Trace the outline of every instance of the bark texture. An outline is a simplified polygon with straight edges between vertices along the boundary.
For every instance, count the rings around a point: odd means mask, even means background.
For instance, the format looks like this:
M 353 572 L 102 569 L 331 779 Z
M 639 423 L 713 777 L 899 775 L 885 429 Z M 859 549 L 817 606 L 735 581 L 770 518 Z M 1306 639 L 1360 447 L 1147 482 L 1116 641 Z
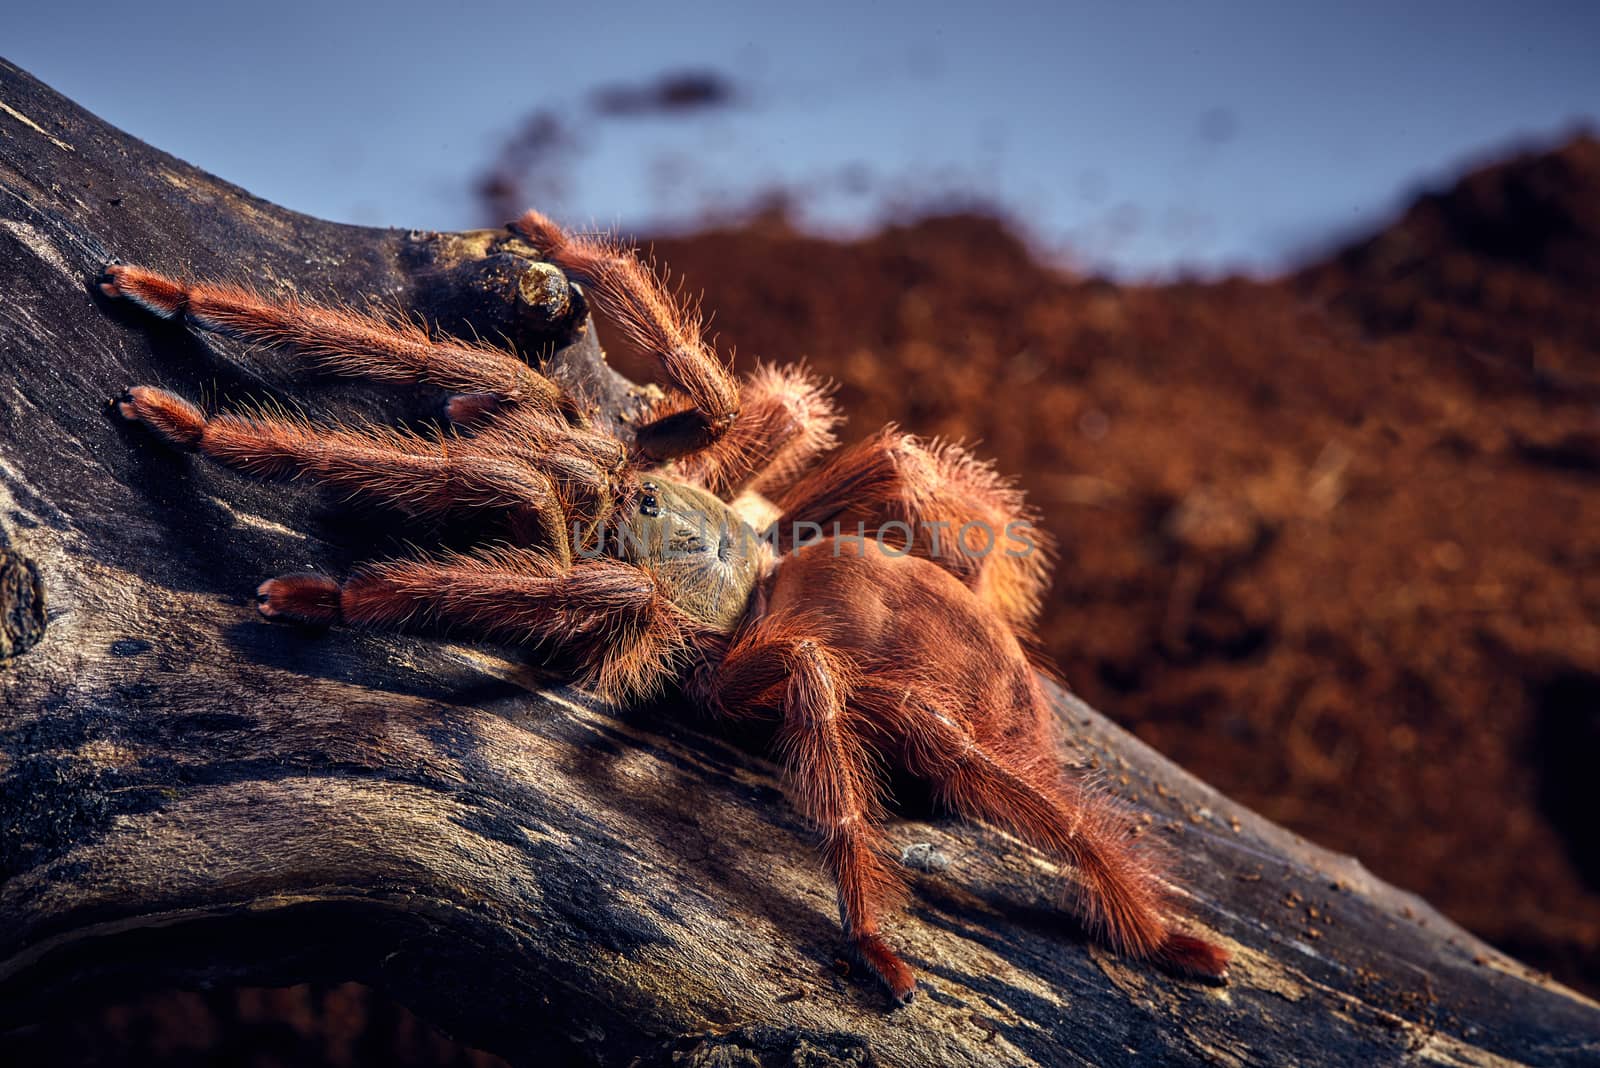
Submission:
M 114 130 L 9 65 L 0 64 L 0 1035 L 71 1002 L 158 984 L 358 979 L 380 988 L 468 1042 L 522 1063 L 743 1065 L 1378 1064 L 1581 1064 L 1600 1060 L 1600 1007 L 1495 952 L 1413 897 L 1236 806 L 1065 693 L 1058 702 L 1077 762 L 1092 767 L 1170 849 L 1197 924 L 1236 954 L 1231 985 L 1219 990 L 1175 980 L 1088 947 L 1052 905 L 1061 874 L 1008 836 L 915 812 L 891 826 L 913 874 L 913 897 L 891 934 L 926 981 L 913 1005 L 889 1012 L 885 994 L 843 965 L 832 890 L 758 746 L 698 720 L 677 703 L 624 712 L 551 684 L 509 650 L 419 637 L 301 632 L 256 621 L 251 594 L 261 577 L 301 568 L 341 573 L 418 535 L 301 486 L 264 486 L 174 453 L 110 417 L 106 402 L 128 383 L 154 383 L 222 399 L 270 396 L 320 415 L 426 418 L 440 397 L 295 376 L 282 359 L 166 325 L 100 300 L 91 283 L 110 257 L 191 276 L 245 278 L 269 292 L 400 303 L 453 330 L 465 319 L 536 354 L 565 321 L 559 279 L 528 289 L 539 269 L 502 235 L 407 233 L 328 224 L 272 206 Z M 607 369 L 591 327 L 545 363 L 624 420 L 638 393 Z

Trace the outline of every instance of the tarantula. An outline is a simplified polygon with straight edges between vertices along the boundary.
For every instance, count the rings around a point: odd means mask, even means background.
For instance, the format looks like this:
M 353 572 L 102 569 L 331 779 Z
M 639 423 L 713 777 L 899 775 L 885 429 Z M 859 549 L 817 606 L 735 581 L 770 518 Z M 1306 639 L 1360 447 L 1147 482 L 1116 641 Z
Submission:
M 418 517 L 490 510 L 504 517 L 506 542 L 471 552 L 375 562 L 342 583 L 314 573 L 277 576 L 258 587 L 258 607 L 266 617 L 317 625 L 454 624 L 533 646 L 560 648 L 591 688 L 615 700 L 640 698 L 672 678 L 712 713 L 775 719 L 789 792 L 819 834 L 849 942 L 899 1002 L 911 998 L 916 978 L 884 937 L 880 921 L 904 886 L 882 854 L 883 764 L 925 779 L 955 812 L 1000 826 L 1076 869 L 1074 908 L 1092 936 L 1116 950 L 1191 977 L 1222 981 L 1229 956 L 1218 946 L 1178 930 L 1149 851 L 1133 848 L 1123 814 L 1066 776 L 1057 756 L 1050 709 L 1024 644 L 1049 574 L 1049 546 L 1014 487 L 957 445 L 921 442 L 892 428 L 835 452 L 838 416 L 820 382 L 800 369 L 763 366 L 737 382 L 702 337 L 701 323 L 628 248 L 570 234 L 534 211 L 512 225 L 658 363 L 668 389 L 625 442 L 600 430 L 579 402 L 514 354 L 488 345 L 435 337 L 417 324 L 295 301 L 273 302 L 238 287 L 184 283 L 140 267 L 111 264 L 99 282 L 104 293 L 200 328 L 292 351 L 334 373 L 444 388 L 451 428 L 432 435 L 375 426 L 332 427 L 280 414 L 212 414 L 158 387 L 130 387 L 115 406 L 171 443 L 259 477 L 307 477 Z

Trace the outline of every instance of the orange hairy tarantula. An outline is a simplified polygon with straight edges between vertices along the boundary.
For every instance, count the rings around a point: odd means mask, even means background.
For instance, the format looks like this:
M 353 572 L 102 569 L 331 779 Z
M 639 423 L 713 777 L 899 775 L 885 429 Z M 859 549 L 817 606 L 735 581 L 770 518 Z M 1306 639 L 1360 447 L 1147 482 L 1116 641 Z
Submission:
M 329 427 L 279 415 L 207 414 L 190 402 L 150 385 L 129 388 L 116 407 L 172 443 L 259 477 L 305 476 L 418 516 L 491 509 L 505 516 L 507 544 L 468 553 L 376 562 L 342 583 L 316 574 L 281 575 L 259 586 L 258 607 L 266 616 L 316 624 L 395 625 L 427 620 L 564 651 L 595 690 L 616 700 L 638 697 L 677 677 L 697 702 L 716 713 L 774 718 L 792 798 L 819 832 L 849 941 L 899 1001 L 910 999 L 916 979 L 885 938 L 880 923 L 903 881 L 881 854 L 882 762 L 926 780 L 954 811 L 1004 828 L 1076 869 L 1075 909 L 1094 937 L 1118 951 L 1190 976 L 1221 980 L 1229 958 L 1222 948 L 1176 929 L 1152 859 L 1131 846 L 1125 817 L 1066 777 L 1057 755 L 1051 710 L 1021 640 L 1037 610 L 1048 574 L 1048 547 L 1031 527 L 1019 491 L 956 446 L 923 443 L 891 429 L 829 457 L 839 419 L 819 383 L 800 370 L 763 367 L 737 382 L 702 338 L 701 324 L 628 249 L 569 234 L 533 211 L 512 226 L 659 362 L 668 390 L 626 442 L 597 429 L 580 402 L 511 352 L 433 336 L 418 326 L 300 302 L 274 303 L 240 288 L 184 283 L 136 266 L 108 266 L 101 290 L 196 327 L 294 351 L 332 372 L 451 390 L 447 412 L 456 426 L 433 436 L 380 427 Z

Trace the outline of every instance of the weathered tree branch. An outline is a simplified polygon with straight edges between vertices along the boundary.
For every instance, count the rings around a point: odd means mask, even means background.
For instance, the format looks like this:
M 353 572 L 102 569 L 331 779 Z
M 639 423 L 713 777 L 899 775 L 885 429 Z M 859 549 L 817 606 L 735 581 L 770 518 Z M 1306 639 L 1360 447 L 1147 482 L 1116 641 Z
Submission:
M 767 763 L 673 705 L 626 713 L 543 683 L 509 651 L 403 636 L 309 635 L 255 621 L 250 595 L 260 576 L 310 567 L 339 572 L 396 544 L 382 520 L 352 518 L 314 490 L 257 485 L 157 447 L 108 416 L 105 402 L 129 382 L 299 398 L 316 412 L 422 415 L 433 397 L 293 379 L 280 359 L 155 323 L 99 300 L 90 281 L 110 256 L 193 275 L 246 277 L 265 289 L 403 302 L 451 328 L 463 316 L 533 348 L 554 312 L 539 297 L 502 299 L 530 264 L 509 246 L 489 273 L 469 265 L 489 237 L 377 231 L 323 223 L 273 207 L 117 132 L 9 66 L 0 65 L 0 614 L 0 695 L 0 1035 L 76 998 L 148 985 L 360 978 L 470 1041 L 520 1062 L 748 1064 L 1390 1063 L 1593 1063 L 1600 1055 L 1600 1007 L 1490 950 L 1416 899 L 1230 803 L 1067 695 L 1059 709 L 1079 750 L 1173 848 L 1198 921 L 1237 954 L 1232 984 L 1221 991 L 1174 980 L 1088 947 L 1052 906 L 1054 870 L 1009 837 L 936 818 L 895 822 L 894 840 L 949 863 L 915 875 L 913 900 L 892 933 L 928 982 L 912 1007 L 891 1012 L 874 984 L 840 974 L 834 896 Z M 591 329 L 550 363 L 622 412 L 632 395 L 603 365 Z

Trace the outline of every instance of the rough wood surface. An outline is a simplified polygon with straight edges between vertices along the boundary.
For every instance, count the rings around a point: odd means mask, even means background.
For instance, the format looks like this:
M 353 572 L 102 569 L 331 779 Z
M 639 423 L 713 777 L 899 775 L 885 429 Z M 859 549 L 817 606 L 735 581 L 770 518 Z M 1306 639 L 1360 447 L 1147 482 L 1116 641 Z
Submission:
M 381 988 L 467 1041 L 523 1063 L 750 1065 L 1369 1064 L 1595 1063 L 1600 1057 L 1600 1007 L 1489 949 L 1418 900 L 1234 805 L 1066 694 L 1058 704 L 1081 763 L 1093 764 L 1174 851 L 1198 923 L 1237 955 L 1231 985 L 1219 990 L 1171 979 L 1088 947 L 1052 906 L 1055 869 L 1007 836 L 938 817 L 896 819 L 892 837 L 917 864 L 912 900 L 892 932 L 926 982 L 912 1006 L 892 1011 L 877 986 L 842 972 L 834 898 L 805 833 L 751 739 L 733 740 L 674 703 L 624 713 L 542 681 L 509 651 L 416 637 L 305 633 L 256 621 L 250 596 L 260 577 L 307 566 L 339 572 L 398 543 L 393 523 L 350 515 L 311 488 L 262 486 L 175 454 L 109 418 L 105 402 L 129 382 L 296 399 L 313 412 L 421 417 L 438 398 L 296 378 L 272 355 L 193 336 L 100 301 L 90 281 L 110 256 L 190 275 L 248 277 L 268 290 L 406 302 L 450 327 L 483 282 L 445 268 L 485 240 L 333 226 L 268 205 L 110 128 L 10 66 L 0 67 L 0 622 L 0 998 L 0 1035 L 67 1004 L 153 985 L 355 978 Z M 552 360 L 622 409 L 631 394 L 602 364 L 591 330 Z M 538 310 L 500 299 L 471 309 L 478 326 L 538 346 Z

